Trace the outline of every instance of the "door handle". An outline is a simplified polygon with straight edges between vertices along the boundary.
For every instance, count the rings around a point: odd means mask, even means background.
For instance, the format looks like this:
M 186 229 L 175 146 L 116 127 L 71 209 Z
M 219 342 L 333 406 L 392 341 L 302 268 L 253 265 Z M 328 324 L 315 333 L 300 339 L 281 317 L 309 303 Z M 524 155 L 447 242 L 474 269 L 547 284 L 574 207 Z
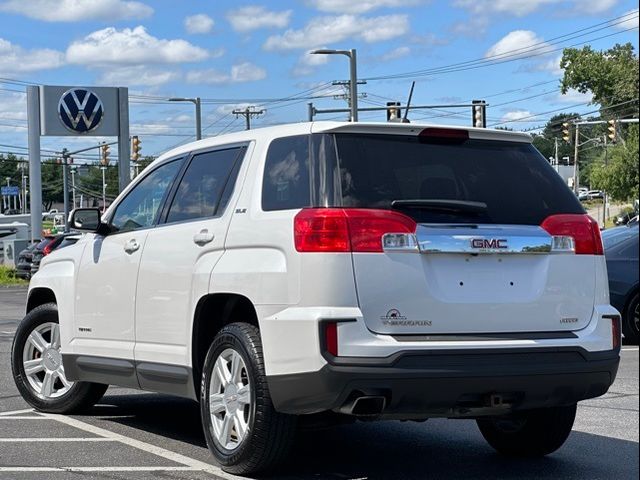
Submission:
M 206 244 L 211 242 L 214 238 L 215 237 L 213 233 L 211 233 L 206 229 L 202 229 L 199 233 L 195 234 L 193 238 L 194 243 L 200 246 L 202 246 Z
M 135 252 L 140 248 L 140 244 L 134 239 L 131 239 L 126 243 L 124 247 L 124 251 L 129 254 L 131 254 Z

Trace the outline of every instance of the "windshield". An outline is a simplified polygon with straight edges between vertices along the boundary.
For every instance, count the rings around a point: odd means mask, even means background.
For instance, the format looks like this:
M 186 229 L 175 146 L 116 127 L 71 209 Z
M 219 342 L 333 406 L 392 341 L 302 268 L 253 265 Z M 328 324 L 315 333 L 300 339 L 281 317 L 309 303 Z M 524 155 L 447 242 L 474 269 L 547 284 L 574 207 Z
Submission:
M 583 214 L 584 210 L 575 196 L 541 154 L 531 144 L 499 141 L 469 140 L 456 144 L 424 143 L 420 137 L 398 135 L 335 134 L 343 206 L 349 207 L 389 209 L 393 207 L 423 223 L 474 223 L 539 225 L 550 215 L 561 213 Z M 440 207 L 436 208 L 434 202 L 402 202 L 402 200 L 441 200 Z M 487 208 L 467 208 L 484 203 Z M 448 203 L 452 204 L 453 208 L 440 208 Z

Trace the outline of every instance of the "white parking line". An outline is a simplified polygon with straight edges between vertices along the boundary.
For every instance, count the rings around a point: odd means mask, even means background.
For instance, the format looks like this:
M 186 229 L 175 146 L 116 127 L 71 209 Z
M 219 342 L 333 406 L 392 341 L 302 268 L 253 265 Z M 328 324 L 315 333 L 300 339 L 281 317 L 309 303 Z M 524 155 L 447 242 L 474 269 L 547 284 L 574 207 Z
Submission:
M 53 420 L 51 419 L 40 416 L 21 416 L 15 415 L 13 416 L 0 416 L 0 420 L 41 420 L 39 421 L 46 420 Z
M 0 417 L 5 416 L 22 414 L 23 413 L 34 413 L 34 409 L 24 409 L 20 410 L 8 411 L 0 412 Z
M 638 351 L 639 347 L 637 346 L 633 347 L 622 347 L 622 351 Z
M 173 467 L 149 466 L 145 467 L 110 467 L 106 466 L 100 467 L 73 467 L 0 467 L 0 473 L 7 472 L 11 472 L 15 473 L 20 472 L 103 472 L 139 472 L 172 471 L 196 471 L 201 469 L 190 467 L 183 467 L 179 466 Z
M 55 438 L 39 437 L 32 438 L 0 438 L 0 443 L 25 442 L 92 442 L 112 442 L 117 440 L 109 438 L 100 437 L 100 438 L 91 437 L 85 438 L 79 438 L 73 437 L 63 438 L 53 437 Z
M 52 414 L 40 413 L 44 418 L 51 419 L 72 427 L 106 438 L 111 439 L 146 452 L 186 466 L 191 470 L 202 471 L 213 474 L 225 480 L 240 480 L 243 478 L 225 472 L 220 468 L 166 449 L 107 430 L 81 421 L 70 417 Z M 153 471 L 172 470 L 168 467 L 159 467 Z M 132 466 L 130 471 L 137 471 Z M 145 468 L 139 466 L 144 472 Z M 123 467 L 112 467 L 115 468 L 125 468 Z M 119 471 L 129 471 L 125 469 Z

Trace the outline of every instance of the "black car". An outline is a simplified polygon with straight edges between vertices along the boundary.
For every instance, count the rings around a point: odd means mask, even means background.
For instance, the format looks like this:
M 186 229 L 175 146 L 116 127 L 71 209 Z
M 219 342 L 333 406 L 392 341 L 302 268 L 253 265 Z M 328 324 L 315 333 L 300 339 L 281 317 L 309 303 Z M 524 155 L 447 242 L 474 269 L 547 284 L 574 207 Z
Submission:
M 637 223 L 633 226 L 623 226 L 604 231 L 602 235 L 603 239 L 608 273 L 611 304 L 622 313 L 622 328 L 626 341 L 638 345 L 640 323 L 638 302 L 639 296 L 638 292 L 639 276 L 639 228 Z
M 39 243 L 33 251 L 30 273 L 32 277 L 39 269 L 42 258 L 57 249 L 76 243 L 80 237 L 77 233 L 73 234 L 64 234 L 53 237 L 48 237 Z
M 20 251 L 16 264 L 16 276 L 20 278 L 27 279 L 31 278 L 31 266 L 33 257 L 33 253 L 37 246 L 39 242 L 31 244 L 26 248 Z

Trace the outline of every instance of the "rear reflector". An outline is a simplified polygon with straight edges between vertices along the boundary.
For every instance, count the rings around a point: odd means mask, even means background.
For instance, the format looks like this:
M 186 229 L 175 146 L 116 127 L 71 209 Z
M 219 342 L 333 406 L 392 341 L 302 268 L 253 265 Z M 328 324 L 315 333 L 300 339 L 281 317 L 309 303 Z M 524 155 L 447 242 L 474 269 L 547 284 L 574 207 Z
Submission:
M 547 217 L 540 226 L 554 237 L 572 237 L 574 241 L 575 254 L 580 254 L 603 255 L 603 246 L 599 227 L 596 221 L 586 214 L 560 214 Z
M 317 208 L 302 209 L 294 218 L 294 240 L 296 250 L 300 252 L 363 252 L 378 253 L 383 251 L 383 235 L 390 233 L 414 233 L 417 225 L 414 220 L 400 213 L 388 210 L 361 209 Z
M 612 349 L 616 349 L 621 347 L 621 317 L 617 315 L 608 315 L 603 317 L 611 319 L 612 333 Z
M 325 351 L 330 354 L 334 356 L 338 356 L 338 347 L 337 326 L 337 322 L 327 322 L 324 329 L 325 343 Z

